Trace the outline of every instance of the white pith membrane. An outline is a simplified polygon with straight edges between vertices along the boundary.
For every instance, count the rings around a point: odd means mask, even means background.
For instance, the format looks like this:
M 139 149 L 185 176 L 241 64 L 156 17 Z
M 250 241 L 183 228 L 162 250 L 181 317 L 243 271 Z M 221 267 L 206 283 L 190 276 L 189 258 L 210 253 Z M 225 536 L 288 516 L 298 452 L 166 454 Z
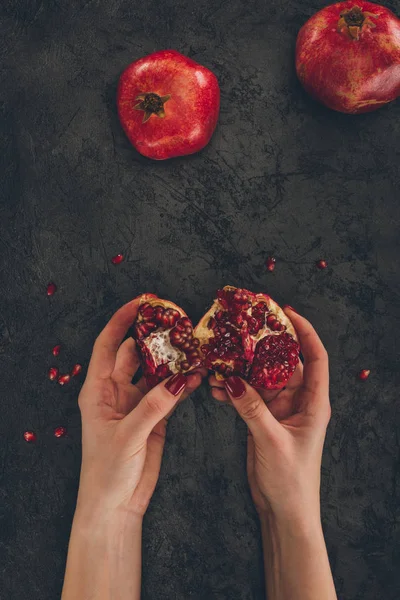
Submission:
M 231 375 L 239 375 L 254 385 L 270 389 L 279 389 L 284 387 L 297 365 L 299 349 L 296 333 L 291 322 L 280 307 L 267 294 L 257 294 L 230 286 L 225 286 L 223 290 L 219 290 L 217 299 L 195 328 L 195 335 L 199 338 L 205 366 L 214 371 L 217 379 L 224 379 Z M 243 309 L 231 310 L 233 294 L 240 294 L 244 299 Z M 217 357 L 212 351 L 216 344 L 219 352 L 224 351 L 225 343 L 229 344 L 229 339 L 235 341 L 223 356 Z M 221 333 L 218 340 L 213 334 L 217 329 Z M 232 322 L 240 312 L 240 323 Z M 235 354 L 233 359 L 229 353 Z M 214 322 L 219 318 L 219 323 Z
M 180 370 L 178 364 L 185 359 L 185 354 L 177 348 L 173 346 L 170 341 L 169 334 L 172 328 L 167 330 L 151 333 L 148 337 L 143 340 L 143 343 L 153 359 L 154 373 L 157 366 L 167 363 L 172 373 L 176 373 Z

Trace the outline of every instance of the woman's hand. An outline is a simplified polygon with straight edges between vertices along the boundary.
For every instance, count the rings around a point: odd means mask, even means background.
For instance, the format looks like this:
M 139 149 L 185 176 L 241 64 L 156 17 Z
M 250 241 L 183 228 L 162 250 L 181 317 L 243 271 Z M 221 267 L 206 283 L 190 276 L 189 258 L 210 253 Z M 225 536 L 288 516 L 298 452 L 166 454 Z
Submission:
M 236 376 L 225 380 L 225 390 L 215 378 L 210 378 L 214 397 L 219 400 L 231 402 L 247 424 L 249 430 L 247 464 L 248 476 L 252 497 L 260 517 L 264 554 L 267 596 L 271 600 L 337 600 L 320 520 L 320 503 L 319 499 L 321 458 L 326 429 L 330 416 L 328 358 L 325 348 L 310 323 L 287 307 L 286 311 L 295 325 L 304 359 L 304 367 L 300 363 L 285 389 L 278 393 L 264 392 L 260 394 Z
M 82 416 L 82 464 L 77 506 L 72 529 L 62 599 L 67 600 L 90 598 L 97 600 L 138 600 L 140 596 L 141 566 L 141 542 L 142 520 L 158 480 L 165 439 L 167 418 L 179 402 L 201 384 L 202 371 L 185 376 L 177 373 L 148 392 L 143 378 L 135 386 L 131 381 L 140 364 L 132 337 L 122 341 L 136 317 L 139 301 L 135 299 L 117 311 L 95 342 L 86 380 L 78 400 Z
M 202 377 L 199 372 L 186 377 L 180 374 L 173 376 L 148 392 L 143 378 L 136 384 L 131 383 L 140 363 L 132 337 L 121 343 L 136 317 L 139 301 L 135 299 L 117 311 L 96 340 L 86 379 L 79 397 L 79 404 L 82 416 L 82 464 L 78 503 L 78 510 L 113 510 L 122 508 L 142 518 L 146 510 L 158 480 L 166 432 L 167 417 L 179 401 L 185 398 L 200 385 Z
M 277 515 L 291 515 L 308 512 L 319 518 L 319 496 L 321 459 L 326 430 L 330 417 L 328 357 L 322 342 L 309 322 L 287 307 L 287 313 L 296 329 L 304 359 L 304 366 L 300 363 L 285 389 L 279 392 L 258 392 L 236 376 L 225 381 L 225 389 L 221 389 L 221 382 L 212 377 L 210 382 L 213 387 L 213 396 L 220 401 L 230 401 L 248 425 L 248 478 L 253 499 L 257 510 L 261 514 L 270 511 Z

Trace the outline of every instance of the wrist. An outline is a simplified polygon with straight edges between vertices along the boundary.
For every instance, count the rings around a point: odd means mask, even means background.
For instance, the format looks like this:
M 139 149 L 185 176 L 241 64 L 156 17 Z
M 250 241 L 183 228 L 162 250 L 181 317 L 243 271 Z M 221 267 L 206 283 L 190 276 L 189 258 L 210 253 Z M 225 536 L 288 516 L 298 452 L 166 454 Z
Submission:
M 303 507 L 297 505 L 290 508 L 285 506 L 285 510 L 273 510 L 270 506 L 259 512 L 260 523 L 263 531 L 273 532 L 277 535 L 287 535 L 297 537 L 306 537 L 319 534 L 322 530 L 319 502 Z
M 112 508 L 99 504 L 95 505 L 78 502 L 73 521 L 73 529 L 81 535 L 90 537 L 94 534 L 98 537 L 112 537 L 116 535 L 122 536 L 125 534 L 130 535 L 137 534 L 141 534 L 143 521 L 143 517 L 123 507 L 116 507 Z

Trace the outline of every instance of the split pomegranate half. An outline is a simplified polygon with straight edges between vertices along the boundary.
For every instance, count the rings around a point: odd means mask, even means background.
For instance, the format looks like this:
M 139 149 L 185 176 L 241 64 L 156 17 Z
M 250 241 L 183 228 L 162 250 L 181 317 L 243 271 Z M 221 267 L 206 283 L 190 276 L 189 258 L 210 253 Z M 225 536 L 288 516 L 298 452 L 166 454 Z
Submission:
M 195 328 L 184 311 L 173 303 L 159 298 L 151 294 L 145 294 L 141 297 L 138 316 L 134 326 L 134 334 L 141 354 L 144 373 L 148 384 L 152 387 L 173 373 L 190 371 L 199 366 L 203 366 L 214 372 L 218 380 L 237 374 L 255 387 L 267 389 L 280 389 L 285 386 L 298 364 L 300 347 L 292 323 L 279 306 L 267 294 L 256 294 L 244 289 L 226 286 L 217 292 L 217 297 L 209 311 L 205 314 Z
M 184 373 L 202 365 L 202 359 L 199 349 L 200 341 L 195 337 L 192 323 L 184 311 L 174 303 L 167 300 L 163 300 L 152 294 L 143 294 L 140 299 L 138 315 L 134 327 L 134 337 L 141 355 L 143 371 L 148 387 L 153 387 L 169 376 L 178 372 Z

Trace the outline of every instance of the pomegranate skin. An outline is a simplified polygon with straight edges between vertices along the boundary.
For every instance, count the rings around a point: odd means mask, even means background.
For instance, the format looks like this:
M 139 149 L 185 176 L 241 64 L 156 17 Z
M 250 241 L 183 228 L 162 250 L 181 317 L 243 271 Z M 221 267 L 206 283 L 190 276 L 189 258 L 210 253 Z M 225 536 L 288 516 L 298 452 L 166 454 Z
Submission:
M 220 90 L 216 76 L 208 69 L 174 50 L 164 50 L 153 53 L 134 62 L 126 68 L 120 77 L 117 94 L 117 106 L 121 124 L 132 145 L 143 155 L 152 159 L 161 160 L 197 152 L 207 145 L 215 129 L 219 115 L 220 99 Z M 146 103 L 151 107 L 148 112 L 140 105 L 145 105 L 145 97 L 150 95 L 156 104 Z
M 304 88 L 312 97 L 334 110 L 345 113 L 356 114 L 371 112 L 396 99 L 400 94 L 400 21 L 389 9 L 374 3 L 355 0 L 337 3 L 326 7 L 312 16 L 301 29 L 298 35 L 296 46 L 296 68 L 297 74 Z

